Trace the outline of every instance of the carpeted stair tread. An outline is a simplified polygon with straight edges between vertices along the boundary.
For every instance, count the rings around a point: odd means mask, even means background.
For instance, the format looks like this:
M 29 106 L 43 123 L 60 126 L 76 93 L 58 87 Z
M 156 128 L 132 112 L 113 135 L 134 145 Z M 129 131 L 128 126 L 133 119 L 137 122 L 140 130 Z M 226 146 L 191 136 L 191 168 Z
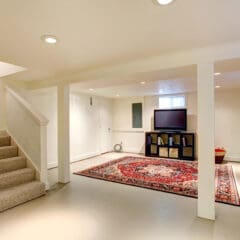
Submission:
M 0 130 L 0 134 L 1 138 L 3 136 L 9 136 L 7 132 L 8 131 L 2 130 Z
M 35 177 L 35 172 L 33 169 L 29 168 L 25 168 L 1 174 L 0 175 L 0 189 L 2 189 L 18 185 L 28 182 L 33 181 Z
M 8 135 L 7 131 L 0 131 L 0 212 L 39 197 L 46 193 L 44 184 L 36 180 L 35 170 L 27 167 L 27 162 L 26 157 L 18 156 L 19 152 L 17 146 L 11 146 L 11 136 Z
M 11 140 L 9 136 L 0 136 L 0 147 L 5 146 L 9 146 L 11 144 Z
M 3 146 L 5 147 L 0 147 L 0 160 L 3 159 L 7 158 L 16 157 L 18 154 L 18 148 L 15 146 Z
M 26 168 L 26 159 L 24 157 L 18 156 L 19 157 L 15 157 L 3 159 L 0 160 L 0 174 L 8 172 L 13 171 L 24 168 Z
M 34 181 L 26 183 L 20 185 L 1 190 L 0 191 L 0 212 L 31 200 L 39 197 L 45 194 L 45 185 L 42 183 L 38 181 Z

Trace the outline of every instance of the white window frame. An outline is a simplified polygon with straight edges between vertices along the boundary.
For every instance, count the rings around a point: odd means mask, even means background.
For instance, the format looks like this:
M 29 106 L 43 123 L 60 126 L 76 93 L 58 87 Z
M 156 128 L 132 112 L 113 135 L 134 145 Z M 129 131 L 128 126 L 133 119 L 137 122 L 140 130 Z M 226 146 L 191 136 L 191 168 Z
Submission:
M 187 99 L 186 95 L 167 95 L 163 96 L 159 96 L 158 103 L 159 110 L 160 109 L 177 109 L 186 108 L 187 106 Z M 178 98 L 180 97 L 184 98 L 184 105 L 180 106 L 174 106 L 173 104 L 173 100 L 174 98 Z M 161 98 L 167 98 L 165 99 L 169 98 L 171 103 L 170 104 L 169 106 L 164 106 L 166 107 L 161 106 L 161 102 L 160 104 Z

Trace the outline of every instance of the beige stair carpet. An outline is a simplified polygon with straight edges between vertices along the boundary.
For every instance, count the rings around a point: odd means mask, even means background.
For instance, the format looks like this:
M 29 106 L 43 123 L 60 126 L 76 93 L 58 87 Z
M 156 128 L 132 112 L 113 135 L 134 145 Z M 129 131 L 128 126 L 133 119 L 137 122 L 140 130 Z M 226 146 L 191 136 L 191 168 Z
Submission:
M 4 132 L 0 134 L 0 212 L 39 197 L 45 194 L 45 185 L 39 181 L 36 180 L 35 170 L 27 167 L 26 160 L 23 156 L 18 156 L 18 146 L 11 146 L 11 138 Z
M 10 158 L 2 159 L 1 158 L 0 165 L 0 174 L 3 173 L 13 171 L 18 169 L 25 168 L 26 166 L 26 159 L 24 157 L 20 157 L 19 156 Z

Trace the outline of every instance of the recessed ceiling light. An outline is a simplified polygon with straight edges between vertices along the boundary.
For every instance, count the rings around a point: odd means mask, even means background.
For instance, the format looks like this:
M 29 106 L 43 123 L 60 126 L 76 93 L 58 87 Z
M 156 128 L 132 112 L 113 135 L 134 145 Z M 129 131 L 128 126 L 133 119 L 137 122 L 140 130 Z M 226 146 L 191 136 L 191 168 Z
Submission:
M 167 5 L 173 2 L 173 0 L 155 0 L 161 5 Z
M 222 74 L 219 72 L 214 73 L 215 76 L 218 76 Z
M 164 92 L 163 89 L 161 89 L 158 91 L 160 95 L 162 93 Z
M 40 38 L 45 42 L 51 44 L 53 44 L 57 43 L 58 40 L 55 36 L 51 35 L 44 35 Z
M 94 91 L 94 89 L 92 88 L 90 88 L 89 91 Z
M 217 85 L 216 84 L 215 88 L 221 88 L 221 86 Z
M 116 97 L 119 97 L 121 95 L 117 94 L 116 93 Z
M 141 81 L 143 82 L 141 82 L 139 83 L 143 85 L 147 83 L 145 81 Z

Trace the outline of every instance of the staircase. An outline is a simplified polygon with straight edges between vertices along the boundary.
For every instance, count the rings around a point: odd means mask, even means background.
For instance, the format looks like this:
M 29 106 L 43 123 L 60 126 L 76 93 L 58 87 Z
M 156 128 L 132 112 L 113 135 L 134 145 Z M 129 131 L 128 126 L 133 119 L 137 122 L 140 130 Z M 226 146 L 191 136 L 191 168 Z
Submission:
M 36 174 L 34 169 L 27 167 L 27 161 L 25 157 L 19 156 L 18 152 L 18 146 L 11 146 L 11 137 L 4 132 L 0 132 L 0 212 L 36 198 L 41 196 L 45 194 L 45 185 L 36 179 Z

